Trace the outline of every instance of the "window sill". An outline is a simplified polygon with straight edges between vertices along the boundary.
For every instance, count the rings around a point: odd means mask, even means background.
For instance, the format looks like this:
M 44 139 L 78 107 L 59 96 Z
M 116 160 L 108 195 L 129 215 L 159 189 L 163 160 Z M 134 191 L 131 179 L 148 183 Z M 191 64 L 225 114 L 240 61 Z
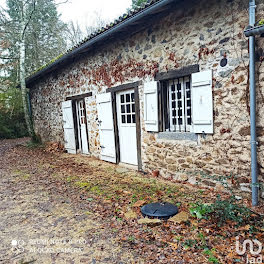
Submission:
M 174 140 L 192 141 L 198 141 L 198 135 L 194 133 L 188 132 L 159 132 L 158 135 L 157 139 Z

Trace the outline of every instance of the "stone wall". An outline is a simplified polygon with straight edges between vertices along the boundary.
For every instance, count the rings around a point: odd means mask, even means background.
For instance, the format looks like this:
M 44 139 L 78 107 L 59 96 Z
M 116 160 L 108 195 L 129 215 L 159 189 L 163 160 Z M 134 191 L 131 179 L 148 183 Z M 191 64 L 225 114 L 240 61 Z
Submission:
M 143 112 L 143 86 L 139 86 L 142 135 L 142 152 L 143 170 L 148 171 L 158 169 L 163 177 L 194 183 L 199 182 L 208 186 L 219 186 L 213 175 L 220 175 L 227 184 L 231 184 L 244 192 L 250 189 L 250 142 L 249 91 L 248 68 L 249 61 L 248 42 L 243 33 L 244 28 L 248 25 L 248 0 L 221 1 L 217 0 L 192 1 L 192 6 L 186 1 L 182 6 L 154 24 L 149 28 L 126 39 L 120 39 L 100 49 L 94 51 L 81 60 L 36 83 L 31 91 L 33 113 L 36 132 L 41 135 L 43 141 L 63 141 L 63 135 L 61 103 L 68 96 L 93 91 L 93 96 L 86 99 L 86 105 L 88 116 L 89 146 L 92 154 L 98 158 L 100 142 L 97 123 L 96 94 L 105 92 L 106 88 L 143 79 L 147 77 L 153 78 L 156 72 L 178 69 L 182 67 L 198 63 L 201 70 L 213 69 L 214 126 L 215 133 L 204 138 L 199 135 L 197 141 L 162 139 L 158 133 L 149 133 L 145 131 Z M 258 61 L 257 66 L 257 80 L 258 116 L 257 120 L 259 145 L 258 156 L 260 175 L 264 172 L 264 156 L 263 152 L 264 132 L 264 66 Z M 264 39 L 257 38 L 259 59 L 262 60 Z M 257 19 L 264 18 L 264 3 L 258 3 Z M 220 67 L 220 60 L 226 57 L 228 64 L 224 67 Z

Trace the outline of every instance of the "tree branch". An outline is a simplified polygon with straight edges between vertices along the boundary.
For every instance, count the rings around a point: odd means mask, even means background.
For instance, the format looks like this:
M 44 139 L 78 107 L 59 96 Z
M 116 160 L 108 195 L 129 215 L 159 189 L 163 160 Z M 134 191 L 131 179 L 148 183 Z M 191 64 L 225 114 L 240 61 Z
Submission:
M 0 56 L 0 59 L 7 60 L 11 60 L 9 59 L 13 60 L 17 60 L 20 58 L 16 57 L 4 57 Z
M 24 37 L 24 35 L 30 21 L 32 17 L 34 12 L 35 12 L 36 4 L 36 0 L 33 0 L 33 7 L 28 19 L 28 20 L 23 30 L 22 37 L 23 39 Z
M 58 3 L 55 4 L 56 6 L 67 3 L 68 1 L 69 3 L 69 0 L 65 0 L 65 1 Z

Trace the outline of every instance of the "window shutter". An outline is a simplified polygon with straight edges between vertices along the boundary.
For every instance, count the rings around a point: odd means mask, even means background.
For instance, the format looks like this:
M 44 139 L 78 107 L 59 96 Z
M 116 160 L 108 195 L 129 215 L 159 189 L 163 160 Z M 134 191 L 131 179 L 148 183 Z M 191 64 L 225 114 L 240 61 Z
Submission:
M 195 133 L 200 133 L 213 134 L 213 109 L 212 86 L 212 70 L 207 70 L 209 71 L 205 71 L 192 74 L 192 109 L 193 131 Z
M 73 115 L 72 102 L 73 101 L 70 100 L 62 102 L 62 107 L 63 121 L 64 135 L 65 149 L 66 149 L 68 153 L 76 154 L 76 142 L 75 133 Z
M 104 93 L 102 94 L 97 94 L 96 98 L 97 106 L 98 117 L 99 133 L 100 140 L 101 154 L 101 159 L 107 161 L 111 162 L 116 163 L 116 155 L 115 136 L 112 105 L 112 102 L 111 93 Z
M 159 131 L 158 126 L 159 128 L 158 117 L 158 86 L 156 81 L 149 81 L 144 84 L 144 115 L 145 125 L 146 131 L 158 132 Z

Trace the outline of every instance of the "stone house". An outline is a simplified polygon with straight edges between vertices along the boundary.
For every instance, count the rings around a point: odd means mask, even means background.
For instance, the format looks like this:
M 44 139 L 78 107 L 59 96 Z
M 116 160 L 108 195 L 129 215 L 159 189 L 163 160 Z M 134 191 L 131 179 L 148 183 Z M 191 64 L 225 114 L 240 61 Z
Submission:
M 40 135 L 43 141 L 62 142 L 69 153 L 81 152 L 110 162 L 130 164 L 140 170 L 148 172 L 158 169 L 161 176 L 179 181 L 187 181 L 220 188 L 218 177 L 227 184 L 232 184 L 241 195 L 250 191 L 250 126 L 249 103 L 249 60 L 248 41 L 243 32 L 248 24 L 248 0 L 152 0 L 140 9 L 132 11 L 95 33 L 48 65 L 31 75 L 26 81 L 30 91 L 33 119 L 36 133 Z M 258 151 L 259 174 L 264 174 L 264 107 L 264 69 L 262 65 L 263 47 L 264 40 L 256 38 L 257 103 Z M 256 7 L 257 19 L 264 18 L 264 3 L 260 0 Z

